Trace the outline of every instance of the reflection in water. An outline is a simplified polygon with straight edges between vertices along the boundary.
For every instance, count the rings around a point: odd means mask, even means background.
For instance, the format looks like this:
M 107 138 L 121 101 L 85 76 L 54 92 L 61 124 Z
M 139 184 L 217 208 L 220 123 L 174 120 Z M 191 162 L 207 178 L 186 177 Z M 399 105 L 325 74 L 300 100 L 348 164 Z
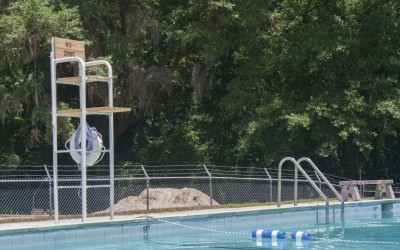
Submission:
M 382 202 L 381 207 L 382 218 L 393 218 L 393 203 L 383 203 Z
M 145 243 L 149 243 L 149 236 L 150 224 L 143 226 L 143 232 L 144 234 L 143 238 Z
M 277 247 L 281 248 L 286 245 L 286 240 L 284 239 L 274 239 L 256 238 L 258 239 L 253 239 L 252 242 L 254 247 L 266 247 L 264 248 Z

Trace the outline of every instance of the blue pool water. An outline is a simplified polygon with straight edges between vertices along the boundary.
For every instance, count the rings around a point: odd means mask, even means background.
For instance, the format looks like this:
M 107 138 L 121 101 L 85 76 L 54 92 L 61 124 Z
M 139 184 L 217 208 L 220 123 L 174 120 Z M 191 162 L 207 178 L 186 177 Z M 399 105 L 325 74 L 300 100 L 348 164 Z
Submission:
M 329 211 L 329 217 L 327 221 L 324 207 L 295 208 L 241 213 L 231 213 L 198 217 L 172 218 L 115 224 L 110 226 L 75 228 L 48 231 L 42 230 L 14 233 L 0 233 L 0 249 L 38 249 L 42 250 L 55 249 L 59 250 L 82 249 L 361 249 L 365 250 L 382 248 L 386 249 L 400 249 L 400 202 L 382 203 L 373 202 L 371 203 L 358 203 L 346 205 L 344 218 L 342 220 L 340 206 L 331 207 Z M 262 240 L 252 239 L 251 232 L 255 229 L 282 230 L 289 234 L 294 230 L 309 231 L 312 235 L 309 241 L 297 241 L 289 239 L 277 240 L 266 239 Z

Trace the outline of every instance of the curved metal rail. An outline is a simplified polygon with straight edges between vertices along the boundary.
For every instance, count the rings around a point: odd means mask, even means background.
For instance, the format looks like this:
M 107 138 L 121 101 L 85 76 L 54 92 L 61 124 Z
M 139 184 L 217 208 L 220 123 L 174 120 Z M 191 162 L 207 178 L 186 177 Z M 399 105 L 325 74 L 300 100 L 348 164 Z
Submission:
M 341 203 L 341 208 L 342 218 L 344 214 L 344 202 L 343 198 L 333 186 L 325 176 L 313 162 L 310 158 L 304 157 L 301 158 L 297 160 L 297 162 L 300 166 L 300 163 L 305 161 L 309 163 L 313 168 L 317 174 L 325 183 L 329 188 L 335 195 Z
M 319 188 L 310 177 L 299 164 L 293 157 L 286 157 L 281 160 L 279 164 L 278 181 L 278 197 L 277 206 L 280 208 L 282 187 L 281 188 L 282 177 L 281 179 L 282 165 L 287 161 L 291 161 L 295 166 L 295 174 L 294 201 L 294 205 L 297 206 L 297 192 L 298 174 L 298 170 L 299 170 L 312 186 L 324 200 L 326 205 L 326 215 L 327 221 L 329 218 L 329 203 L 328 199 L 324 193 Z

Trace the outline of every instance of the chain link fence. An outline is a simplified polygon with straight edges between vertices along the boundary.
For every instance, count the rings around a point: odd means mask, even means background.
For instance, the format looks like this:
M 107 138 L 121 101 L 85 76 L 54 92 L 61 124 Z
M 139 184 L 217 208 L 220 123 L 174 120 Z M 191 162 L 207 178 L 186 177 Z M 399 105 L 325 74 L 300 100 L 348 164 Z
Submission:
M 241 204 L 252 205 L 263 205 L 277 202 L 278 174 L 278 169 L 253 168 L 225 166 L 186 165 L 155 166 L 125 165 L 115 167 L 115 213 L 122 213 L 145 212 L 155 210 L 183 208 L 187 209 L 225 206 Z M 52 169 L 48 166 L 27 166 L 29 167 L 9 170 L 2 169 L 0 180 L 0 217 L 6 217 L 12 215 L 26 215 L 53 214 L 53 194 Z M 81 215 L 81 190 L 75 187 L 80 186 L 80 172 L 76 166 L 59 166 L 59 215 Z M 110 189 L 106 187 L 93 187 L 88 189 L 87 202 L 88 214 L 107 214 L 110 206 Z M 87 174 L 88 178 L 87 186 L 109 185 L 108 166 L 98 166 L 88 168 Z M 284 169 L 282 173 L 282 202 L 294 202 L 294 169 Z M 298 187 L 298 200 L 317 200 L 321 198 L 308 181 L 299 174 Z M 314 182 L 328 198 L 336 199 L 334 194 L 325 183 L 321 181 L 313 171 L 306 171 Z M 335 188 L 340 192 L 338 181 L 344 179 L 336 176 L 326 175 Z M 369 192 L 363 192 L 366 196 Z

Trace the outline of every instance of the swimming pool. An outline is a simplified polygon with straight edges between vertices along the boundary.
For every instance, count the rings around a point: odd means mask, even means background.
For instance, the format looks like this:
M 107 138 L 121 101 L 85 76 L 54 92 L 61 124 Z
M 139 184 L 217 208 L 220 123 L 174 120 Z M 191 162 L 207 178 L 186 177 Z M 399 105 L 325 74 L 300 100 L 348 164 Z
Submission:
M 400 202 L 387 200 L 380 202 L 354 203 L 346 204 L 344 219 L 342 221 L 340 206 L 331 206 L 329 214 L 329 222 L 326 221 L 324 206 L 314 207 L 302 207 L 255 211 L 242 213 L 231 213 L 186 217 L 165 218 L 152 220 L 115 223 L 109 226 L 105 226 L 68 228 L 56 230 L 44 230 L 40 229 L 14 233 L 0 233 L 0 249 L 38 249 L 42 250 L 55 249 L 59 250 L 82 249 L 361 249 L 365 250 L 381 248 L 390 249 L 400 249 Z M 283 230 L 288 234 L 295 230 L 308 231 L 313 235 L 309 241 L 258 239 L 252 239 L 251 232 L 255 229 Z

